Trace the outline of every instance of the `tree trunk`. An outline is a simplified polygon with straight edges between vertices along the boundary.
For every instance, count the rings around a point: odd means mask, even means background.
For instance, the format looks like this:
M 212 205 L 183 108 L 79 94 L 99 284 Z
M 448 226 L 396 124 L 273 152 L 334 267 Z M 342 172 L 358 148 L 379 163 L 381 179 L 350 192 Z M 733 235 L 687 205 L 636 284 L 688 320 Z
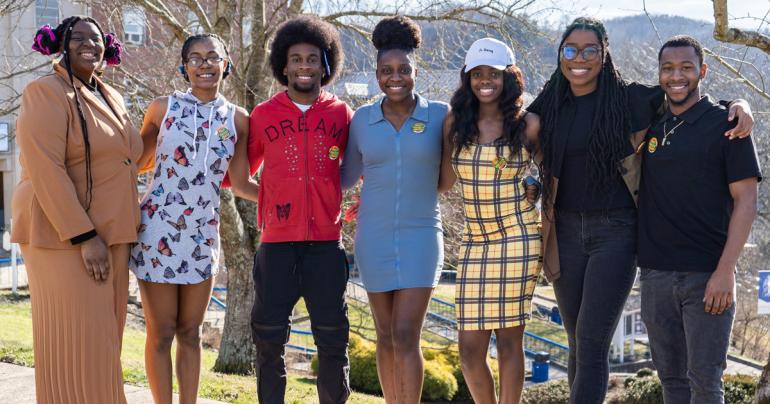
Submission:
M 754 400 L 754 404 L 770 404 L 770 356 L 768 362 L 765 366 L 762 375 L 759 380 Z
M 227 305 L 223 334 L 218 357 L 214 366 L 215 372 L 245 374 L 253 373 L 255 348 L 252 342 L 250 324 L 250 315 L 254 297 L 253 279 L 251 270 L 258 240 L 258 233 L 256 227 L 256 210 L 254 204 L 234 198 L 230 190 L 223 190 L 221 198 L 221 226 L 220 230 L 223 250 L 228 271 L 227 289 L 228 289 L 226 301 Z

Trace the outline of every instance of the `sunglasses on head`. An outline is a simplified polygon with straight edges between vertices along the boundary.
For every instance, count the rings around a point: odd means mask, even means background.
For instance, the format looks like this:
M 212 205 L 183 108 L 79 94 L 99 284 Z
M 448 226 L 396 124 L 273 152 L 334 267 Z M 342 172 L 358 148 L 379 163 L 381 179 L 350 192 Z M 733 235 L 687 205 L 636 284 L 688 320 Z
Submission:
M 597 46 L 592 45 L 581 49 L 574 46 L 568 45 L 563 47 L 562 48 L 561 53 L 563 58 L 567 60 L 574 60 L 579 56 L 577 55 L 582 55 L 582 58 L 586 61 L 596 60 L 602 50 Z

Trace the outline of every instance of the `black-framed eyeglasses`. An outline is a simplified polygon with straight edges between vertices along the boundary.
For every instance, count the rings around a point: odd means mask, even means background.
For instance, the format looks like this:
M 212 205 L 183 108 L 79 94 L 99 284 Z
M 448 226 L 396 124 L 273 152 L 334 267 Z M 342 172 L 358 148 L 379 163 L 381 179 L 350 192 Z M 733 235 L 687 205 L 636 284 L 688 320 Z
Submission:
M 594 60 L 600 55 L 601 49 L 597 46 L 592 45 L 581 49 L 574 46 L 563 46 L 561 51 L 563 58 L 567 60 L 572 60 L 576 59 L 578 55 L 582 55 L 583 59 L 586 61 L 590 61 Z
M 210 56 L 206 58 L 202 58 L 194 56 L 187 59 L 186 63 L 190 66 L 196 68 L 202 66 L 204 62 L 212 66 L 221 62 L 225 59 L 220 56 Z

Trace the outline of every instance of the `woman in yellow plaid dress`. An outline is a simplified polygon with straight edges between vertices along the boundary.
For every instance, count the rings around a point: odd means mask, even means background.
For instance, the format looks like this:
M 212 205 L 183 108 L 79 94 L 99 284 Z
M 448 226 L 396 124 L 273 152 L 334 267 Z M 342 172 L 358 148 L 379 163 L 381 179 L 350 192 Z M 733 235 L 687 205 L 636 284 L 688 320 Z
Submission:
M 513 51 L 501 42 L 488 37 L 474 42 L 466 56 L 461 85 L 451 100 L 452 111 L 444 123 L 444 149 L 439 191 L 447 191 L 458 178 L 462 189 L 466 228 L 461 249 L 456 291 L 456 307 L 459 332 L 460 356 L 463 373 L 475 403 L 497 403 L 492 375 L 486 360 L 492 330 L 496 333 L 500 380 L 500 403 L 519 403 L 524 378 L 523 336 L 525 321 L 529 318 L 532 297 L 541 266 L 541 244 L 538 209 L 526 198 L 524 179 L 530 166 L 531 154 L 538 150 L 539 117 L 523 110 L 523 79 L 520 71 L 514 64 Z

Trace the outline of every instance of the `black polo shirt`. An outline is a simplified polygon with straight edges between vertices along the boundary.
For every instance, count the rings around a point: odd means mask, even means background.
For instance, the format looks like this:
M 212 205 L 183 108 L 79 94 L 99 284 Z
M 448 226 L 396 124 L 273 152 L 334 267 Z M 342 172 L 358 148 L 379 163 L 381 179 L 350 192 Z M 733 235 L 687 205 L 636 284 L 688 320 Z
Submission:
M 762 178 L 752 137 L 730 140 L 723 134 L 736 124 L 727 121 L 728 110 L 705 96 L 680 116 L 673 116 L 669 110 L 648 132 L 645 146 L 639 200 L 638 251 L 638 266 L 667 271 L 713 272 L 716 268 L 726 241 L 733 201 L 729 189 L 730 183 L 752 177 Z M 664 124 L 667 132 L 672 131 L 664 145 Z
M 574 96 L 569 90 L 560 104 L 551 150 L 553 154 L 551 172 L 560 180 L 555 205 L 556 209 L 564 211 L 576 211 L 583 212 L 627 208 L 635 209 L 635 203 L 618 171 L 608 189 L 599 190 L 591 186 L 588 150 L 595 116 L 600 102 L 599 90 L 582 96 Z M 660 86 L 648 86 L 634 82 L 628 84 L 628 109 L 632 132 L 649 128 L 664 99 L 664 94 Z M 631 133 L 620 134 L 628 139 L 624 157 L 634 152 L 630 139 Z M 526 109 L 540 115 L 543 106 L 536 102 Z

